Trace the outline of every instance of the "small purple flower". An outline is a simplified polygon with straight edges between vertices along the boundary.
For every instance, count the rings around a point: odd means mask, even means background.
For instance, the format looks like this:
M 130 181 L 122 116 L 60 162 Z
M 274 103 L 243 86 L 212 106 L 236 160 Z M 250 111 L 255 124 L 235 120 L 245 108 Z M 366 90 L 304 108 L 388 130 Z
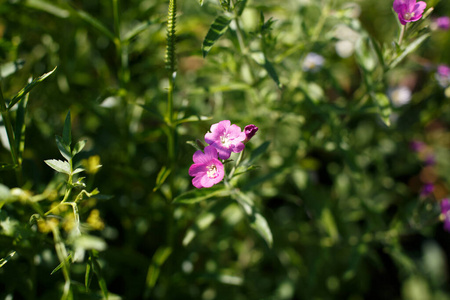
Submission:
M 418 20 L 421 18 L 425 8 L 426 8 L 426 4 L 423 0 L 418 2 L 415 0 L 394 0 L 393 6 L 394 10 L 398 15 L 399 20 L 402 25 L 406 25 L 407 22 L 413 22 Z
M 434 155 L 433 154 L 429 154 L 429 156 L 428 154 L 425 160 L 425 164 L 429 166 L 435 165 L 436 164 L 436 160 Z
M 416 140 L 414 140 L 410 142 L 410 149 L 415 152 L 419 152 L 425 148 L 425 144 L 423 142 Z
M 442 64 L 437 67 L 436 78 L 439 84 L 444 88 L 448 87 L 450 84 L 450 67 L 446 65 Z
M 242 151 L 245 146 L 243 142 L 246 138 L 245 132 L 241 132 L 241 128 L 234 124 L 232 126 L 230 120 L 224 120 L 212 125 L 209 132 L 205 134 L 205 141 L 210 145 L 216 148 L 220 159 L 228 159 L 232 152 L 238 153 Z
M 438 17 L 435 21 L 436 24 L 439 29 L 444 30 L 449 30 L 450 28 L 450 17 L 446 16 L 441 16 L 443 17 Z
M 426 183 L 422 188 L 421 195 L 422 197 L 426 197 L 430 195 L 431 195 L 434 190 L 434 185 L 431 183 Z
M 256 126 L 252 124 L 245 126 L 244 131 L 246 138 L 245 137 L 244 143 L 248 142 L 251 138 L 255 135 L 259 128 Z
M 194 153 L 193 158 L 194 163 L 189 169 L 189 175 L 194 177 L 192 180 L 192 184 L 197 188 L 209 188 L 223 180 L 224 174 L 224 167 L 222 163 L 218 159 L 218 153 L 216 149 L 212 146 L 208 146 L 204 148 L 204 153 L 199 150 Z
M 444 229 L 449 232 L 450 232 L 450 199 L 446 198 L 442 200 L 440 204 L 441 209 L 441 213 L 444 223 Z

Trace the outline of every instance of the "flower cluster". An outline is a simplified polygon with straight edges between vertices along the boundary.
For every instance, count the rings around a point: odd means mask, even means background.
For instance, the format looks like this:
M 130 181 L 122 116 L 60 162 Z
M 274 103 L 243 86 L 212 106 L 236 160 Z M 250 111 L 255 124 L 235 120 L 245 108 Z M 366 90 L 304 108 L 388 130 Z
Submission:
M 399 20 L 402 25 L 407 25 L 405 23 L 418 21 L 421 18 L 426 7 L 426 2 L 422 1 L 417 2 L 416 0 L 394 0 L 393 7 L 398 16 Z
M 245 147 L 245 143 L 249 141 L 258 131 L 258 127 L 252 124 L 245 126 L 244 131 L 238 126 L 232 123 L 228 120 L 224 120 L 212 125 L 209 132 L 205 134 L 205 141 L 210 145 L 204 148 L 204 153 L 200 150 L 196 151 L 193 156 L 194 163 L 189 170 L 189 175 L 194 177 L 191 181 L 196 188 L 208 188 L 220 182 L 224 177 L 225 173 L 223 164 L 220 160 L 228 160 L 232 153 L 238 153 L 243 151 Z

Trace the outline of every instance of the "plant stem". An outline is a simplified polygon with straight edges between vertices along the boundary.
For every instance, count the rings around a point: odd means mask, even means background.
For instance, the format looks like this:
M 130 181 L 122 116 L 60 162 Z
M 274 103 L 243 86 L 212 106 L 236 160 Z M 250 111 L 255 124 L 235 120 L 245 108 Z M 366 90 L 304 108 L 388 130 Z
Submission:
M 228 179 L 231 179 L 240 163 L 242 159 L 245 149 L 241 151 L 237 160 L 234 166 L 230 172 L 229 176 L 228 174 Z
M 23 178 L 22 180 L 21 164 L 19 160 L 19 156 L 17 151 L 14 132 L 10 115 L 7 109 L 6 104 L 0 84 L 0 110 L 5 126 L 7 134 L 10 147 L 10 151 L 13 163 L 15 165 L 15 169 L 17 181 L 17 184 L 21 187 Z
M 404 35 L 404 34 L 406 30 L 406 25 L 402 25 L 399 38 L 398 45 L 401 45 Z

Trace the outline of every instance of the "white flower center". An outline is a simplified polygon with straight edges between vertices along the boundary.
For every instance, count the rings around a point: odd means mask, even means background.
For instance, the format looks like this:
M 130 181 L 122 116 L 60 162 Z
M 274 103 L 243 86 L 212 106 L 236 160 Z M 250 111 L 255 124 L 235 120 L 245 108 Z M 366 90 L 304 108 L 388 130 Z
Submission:
M 220 137 L 220 140 L 223 146 L 228 148 L 229 146 L 230 148 L 231 142 L 229 138 L 229 134 L 224 134 L 224 135 Z
M 409 20 L 416 15 L 415 14 L 414 12 L 409 13 L 408 11 L 406 14 L 405 12 L 404 18 L 407 20 Z
M 207 169 L 207 176 L 210 178 L 216 178 L 218 175 L 217 167 L 215 165 L 211 165 L 207 167 L 208 171 Z

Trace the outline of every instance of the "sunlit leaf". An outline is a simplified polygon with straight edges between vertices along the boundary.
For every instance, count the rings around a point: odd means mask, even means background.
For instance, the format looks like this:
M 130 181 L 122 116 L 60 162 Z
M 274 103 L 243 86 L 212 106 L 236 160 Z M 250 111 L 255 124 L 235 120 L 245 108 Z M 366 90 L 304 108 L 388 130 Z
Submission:
M 228 29 L 229 25 L 231 21 L 231 18 L 224 16 L 220 16 L 215 19 L 215 20 L 211 26 L 203 42 L 202 49 L 203 57 L 205 58 L 208 54 L 212 47 L 217 41 Z
M 54 159 L 49 159 L 51 160 L 45 160 L 45 163 L 55 170 L 60 173 L 64 173 L 70 175 L 71 173 L 70 166 L 68 162 Z
M 428 33 L 421 36 L 414 41 L 406 47 L 404 51 L 396 58 L 393 60 L 389 66 L 390 69 L 394 68 L 408 55 L 416 50 L 431 34 Z
M 69 264 L 71 259 L 72 259 L 72 255 L 68 255 L 65 260 L 58 265 L 58 266 L 53 269 L 50 275 L 52 275 L 58 271 L 62 268 L 63 268 L 65 264 Z
M 38 0 L 26 0 L 25 5 L 32 8 L 46 12 L 60 18 L 67 18 L 70 16 L 70 12 L 67 10 L 61 8 L 52 3 L 46 1 Z
M 86 144 L 86 140 L 82 140 L 78 142 L 77 143 L 73 148 L 72 152 L 72 156 L 74 156 L 80 152 L 81 152 L 83 148 L 84 148 Z
M 1 259 L 0 262 L 0 268 L 2 267 L 15 255 L 16 251 L 11 251 L 6 257 Z
M 9 104 L 8 109 L 9 110 L 16 104 L 28 93 L 41 82 L 47 78 L 49 76 L 55 71 L 57 67 L 56 67 L 51 71 L 42 75 L 34 80 L 30 83 L 28 84 L 14 96 Z
M 73 157 L 71 152 L 70 149 L 69 145 L 65 144 L 63 137 L 57 136 L 55 138 L 57 146 L 62 156 L 68 161 L 70 161 L 72 158 Z

